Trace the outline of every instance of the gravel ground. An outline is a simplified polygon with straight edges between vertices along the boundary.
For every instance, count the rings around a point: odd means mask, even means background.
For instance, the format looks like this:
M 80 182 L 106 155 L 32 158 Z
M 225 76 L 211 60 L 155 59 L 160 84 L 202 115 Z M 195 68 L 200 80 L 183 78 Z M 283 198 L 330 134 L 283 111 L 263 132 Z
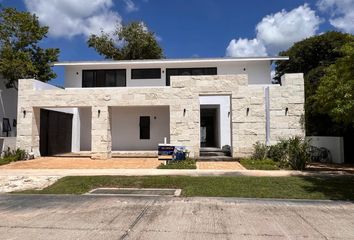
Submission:
M 31 189 L 42 189 L 52 184 L 62 177 L 56 176 L 0 176 L 0 193 L 6 193 L 14 191 L 19 191 Z

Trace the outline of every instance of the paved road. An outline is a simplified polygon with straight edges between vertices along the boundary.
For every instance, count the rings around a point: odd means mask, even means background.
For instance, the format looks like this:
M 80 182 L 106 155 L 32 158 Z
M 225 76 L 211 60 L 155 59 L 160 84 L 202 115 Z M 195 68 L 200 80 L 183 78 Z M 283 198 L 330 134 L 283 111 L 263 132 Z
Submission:
M 0 239 L 7 239 L 129 239 L 245 239 L 354 239 L 354 204 L 341 202 L 308 202 L 264 201 L 217 198 L 173 198 L 147 197 L 141 198 L 116 197 L 53 195 L 36 196 L 30 195 L 0 195 Z

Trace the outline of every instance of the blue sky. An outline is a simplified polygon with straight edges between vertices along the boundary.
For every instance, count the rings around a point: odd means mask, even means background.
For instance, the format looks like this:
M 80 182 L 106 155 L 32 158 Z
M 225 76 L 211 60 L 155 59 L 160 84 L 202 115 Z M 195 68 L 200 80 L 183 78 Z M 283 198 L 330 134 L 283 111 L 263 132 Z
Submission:
M 211 57 L 267 55 L 275 55 L 281 50 L 285 50 L 295 41 L 330 30 L 335 30 L 354 33 L 354 0 L 315 0 L 311 1 L 293 0 L 269 0 L 265 1 L 255 0 L 240 1 L 228 0 L 96 0 L 2 0 L 2 5 L 6 7 L 14 7 L 20 10 L 30 11 L 37 14 L 41 23 L 50 26 L 48 38 L 41 43 L 42 47 L 55 47 L 61 49 L 60 61 L 87 60 L 95 60 L 104 59 L 93 50 L 87 47 L 86 41 L 90 32 L 97 32 L 102 28 L 106 31 L 111 31 L 116 23 L 120 24 L 136 20 L 145 22 L 149 29 L 155 32 L 167 58 Z M 62 69 L 54 68 L 59 77 L 53 81 L 56 85 L 62 83 Z

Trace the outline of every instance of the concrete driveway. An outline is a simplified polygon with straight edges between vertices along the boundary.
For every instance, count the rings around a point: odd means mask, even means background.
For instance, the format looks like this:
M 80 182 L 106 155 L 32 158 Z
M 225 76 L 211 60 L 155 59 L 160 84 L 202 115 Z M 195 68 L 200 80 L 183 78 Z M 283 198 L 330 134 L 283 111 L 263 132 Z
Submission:
M 244 200 L 228 198 L 187 198 L 147 197 L 115 197 L 55 195 L 0 195 L 0 233 L 1 239 L 124 239 L 265 239 L 354 239 L 354 204 L 350 203 L 324 201 L 320 202 L 303 202 L 255 200 Z

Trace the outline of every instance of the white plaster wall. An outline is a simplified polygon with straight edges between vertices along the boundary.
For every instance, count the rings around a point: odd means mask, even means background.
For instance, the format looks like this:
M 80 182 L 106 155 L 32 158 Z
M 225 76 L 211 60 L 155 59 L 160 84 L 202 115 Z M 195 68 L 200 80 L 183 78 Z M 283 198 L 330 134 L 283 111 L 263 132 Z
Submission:
M 127 73 L 127 87 L 140 86 L 165 86 L 166 80 L 166 68 L 183 68 L 206 67 L 217 67 L 217 71 L 218 75 L 248 74 L 249 80 L 249 84 L 271 84 L 271 70 L 270 61 L 239 61 L 241 62 L 207 63 L 168 63 L 168 62 L 161 64 L 156 63 L 142 64 L 144 63 L 135 64 L 134 66 L 126 64 L 114 65 L 115 64 L 107 65 L 85 66 L 65 66 L 65 73 L 64 88 L 78 88 L 82 87 L 82 70 L 95 69 L 126 69 Z M 161 79 L 131 79 L 131 68 L 161 68 Z
M 271 66 L 270 61 L 254 61 L 252 62 L 238 62 L 237 64 L 233 64 L 229 63 L 221 64 L 218 67 L 218 75 L 241 74 L 247 74 L 248 76 L 249 84 L 271 84 Z
M 227 145 L 231 146 L 231 131 L 230 100 L 230 96 L 199 96 L 199 99 L 200 105 L 218 105 L 219 107 L 219 115 L 220 113 L 219 122 L 219 142 L 221 147 Z
M 1 157 L 1 153 L 9 148 L 13 150 L 16 149 L 16 137 L 0 137 L 0 155 Z
M 311 136 L 306 138 L 310 140 L 310 145 L 317 147 L 323 147 L 327 149 L 331 152 L 332 160 L 335 163 L 344 163 L 344 146 L 343 137 L 339 137 L 321 136 Z
M 61 89 L 55 86 L 44 82 L 39 81 L 35 81 L 33 86 L 34 90 L 44 90 L 57 89 Z
M 10 137 L 15 137 L 16 135 L 16 130 L 17 130 L 13 125 L 13 120 L 18 118 L 17 117 L 17 106 L 18 96 L 18 92 L 15 88 L 7 89 L 5 86 L 5 81 L 0 75 L 0 136 L 7 136 L 2 131 L 2 124 L 3 118 L 9 118 L 9 119 L 11 126 L 11 130 L 12 130 L 9 134 Z
M 112 150 L 115 151 L 120 150 L 124 151 L 137 150 L 156 150 L 159 143 L 163 143 L 166 136 L 169 143 L 170 131 L 169 123 L 170 119 L 169 106 L 157 106 L 153 107 L 112 107 L 111 113 L 112 133 Z M 140 139 L 140 131 L 139 124 L 140 116 L 150 116 L 150 139 Z

